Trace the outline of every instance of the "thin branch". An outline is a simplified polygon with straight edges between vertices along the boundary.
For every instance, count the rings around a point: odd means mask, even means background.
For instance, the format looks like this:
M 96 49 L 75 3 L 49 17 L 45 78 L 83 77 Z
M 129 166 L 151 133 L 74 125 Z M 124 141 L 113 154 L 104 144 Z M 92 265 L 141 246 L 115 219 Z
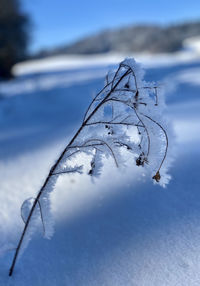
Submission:
M 79 167 L 76 168 L 78 169 L 66 170 L 65 170 L 55 173 L 51 174 L 54 175 L 67 174 L 72 173 L 76 173 L 76 172 L 81 174 L 81 166 Z
M 83 122 L 84 122 L 89 111 L 92 105 L 95 101 L 97 101 L 98 96 L 102 94 L 104 91 L 112 82 L 108 83 L 103 87 L 101 91 L 99 91 L 95 97 L 93 99 L 89 105 L 87 109 L 83 118 Z M 100 100 L 102 100 L 101 98 Z
M 153 122 L 160 127 L 164 134 L 166 139 L 166 146 L 164 155 L 160 165 L 158 169 L 159 172 L 165 160 L 167 155 L 168 147 L 169 143 L 167 134 L 166 130 L 162 127 L 162 125 L 150 117 L 146 115 L 144 115 L 144 116 Z
M 97 141 L 102 142 L 102 144 L 107 146 L 111 153 L 116 165 L 116 167 L 118 167 L 118 163 L 116 159 L 115 155 L 112 149 L 109 145 L 108 143 L 103 140 L 99 139 L 88 139 L 90 140 L 86 141 L 86 144 L 91 141 L 94 142 L 92 141 Z
M 155 93 L 156 101 L 155 106 L 158 106 L 158 100 L 157 87 L 153 88 L 155 89 Z
M 96 125 L 101 124 L 116 125 L 132 126 L 137 127 L 135 126 L 141 127 L 145 128 L 143 127 L 145 126 L 132 123 L 122 122 L 118 122 L 102 121 L 96 121 L 98 122 L 87 123 L 86 126 Z
M 45 227 L 44 223 L 43 214 L 40 202 L 40 200 L 38 200 L 38 202 L 40 213 L 42 223 L 43 227 L 43 233 L 45 236 Z

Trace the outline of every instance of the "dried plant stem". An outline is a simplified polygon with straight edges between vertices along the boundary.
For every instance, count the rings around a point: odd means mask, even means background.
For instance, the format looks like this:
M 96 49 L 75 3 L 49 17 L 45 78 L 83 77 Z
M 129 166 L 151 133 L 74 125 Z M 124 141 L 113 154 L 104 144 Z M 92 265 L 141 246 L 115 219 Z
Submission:
M 142 81 L 137 81 L 136 73 L 133 69 L 134 65 L 128 65 L 126 60 L 120 64 L 111 81 L 107 75 L 106 80 L 106 84 L 102 90 L 95 96 L 85 112 L 81 126 L 68 144 L 64 149 L 55 163 L 51 168 L 43 184 L 33 202 L 26 220 L 22 215 L 23 220 L 25 224 L 15 251 L 11 266 L 9 270 L 9 276 L 12 276 L 21 248 L 29 227 L 35 210 L 39 208 L 44 234 L 45 232 L 45 226 L 41 203 L 43 194 L 48 188 L 48 183 L 51 183 L 50 179 L 54 176 L 58 176 L 61 174 L 72 173 L 76 172 L 81 173 L 82 165 L 74 169 L 66 168 L 58 169 L 65 159 L 70 160 L 72 156 L 81 152 L 88 148 L 93 152 L 93 158 L 90 163 L 91 168 L 88 174 L 91 175 L 97 174 L 99 170 L 95 170 L 95 165 L 98 165 L 97 158 L 103 156 L 98 154 L 101 152 L 112 156 L 117 167 L 119 167 L 117 153 L 120 147 L 125 148 L 130 151 L 135 155 L 134 146 L 130 140 L 128 132 L 123 134 L 115 132 L 117 130 L 131 129 L 127 127 L 132 126 L 137 128 L 138 134 L 141 138 L 138 148 L 139 157 L 136 160 L 136 166 L 144 166 L 144 163 L 148 163 L 148 158 L 153 140 L 150 135 L 148 121 L 152 121 L 156 125 L 163 131 L 166 139 L 166 146 L 165 153 L 154 178 L 158 183 L 160 179 L 160 169 L 167 155 L 168 143 L 168 137 L 166 132 L 162 125 L 146 114 L 141 113 L 141 110 L 146 110 L 146 106 L 148 102 L 148 94 L 147 89 L 153 89 L 155 90 L 156 102 L 153 106 L 158 106 L 157 86 L 149 86 L 140 87 Z M 103 125 L 108 129 L 107 137 L 103 135 L 99 137 L 96 133 L 89 133 L 89 136 L 84 137 L 84 132 L 82 132 L 84 128 L 93 129 L 91 126 Z M 111 116 L 95 117 L 96 113 L 100 110 L 98 114 L 105 110 L 106 104 L 111 108 Z M 82 140 L 78 141 L 82 135 L 83 134 Z M 142 89 L 146 90 L 143 94 Z M 146 116 L 148 120 L 144 120 Z
M 110 91 L 106 96 L 96 107 L 87 118 L 87 114 L 89 109 L 87 110 L 82 124 L 74 136 L 69 143 L 65 148 L 56 162 L 52 167 L 50 170 L 48 175 L 35 199 L 25 224 L 24 228 L 17 246 L 11 266 L 9 272 L 9 276 L 12 276 L 21 247 L 24 239 L 34 211 L 47 184 L 54 173 L 54 172 L 61 161 L 65 154 L 78 136 L 81 132 L 84 127 L 85 126 L 86 126 L 88 122 L 97 111 L 104 103 L 107 99 L 112 93 L 125 76 L 126 76 L 130 73 L 130 69 L 128 69 L 119 79 L 116 84 L 114 84 Z M 114 80 L 111 82 L 114 83 Z M 94 102 L 95 98 L 94 100 L 91 102 Z M 114 158 L 114 153 L 113 156 Z M 117 161 L 116 164 L 117 166 Z

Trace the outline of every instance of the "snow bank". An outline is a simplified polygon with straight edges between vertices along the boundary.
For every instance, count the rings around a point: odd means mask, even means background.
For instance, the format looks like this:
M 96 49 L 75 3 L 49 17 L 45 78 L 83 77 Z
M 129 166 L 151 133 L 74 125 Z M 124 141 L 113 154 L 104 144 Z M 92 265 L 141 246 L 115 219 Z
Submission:
M 192 51 L 197 53 L 200 54 L 200 37 L 192 37 L 187 39 L 186 39 L 183 44 L 184 44 L 185 48 Z
M 70 70 L 84 68 L 98 67 L 111 65 L 115 65 L 122 61 L 127 56 L 136 58 L 134 59 L 139 62 L 143 63 L 145 67 L 151 67 L 170 66 L 174 66 L 178 64 L 196 61 L 196 60 L 200 60 L 200 54 L 193 51 L 182 51 L 171 54 L 160 54 L 156 55 L 148 54 L 136 54 L 138 53 L 130 54 L 119 54 L 113 53 L 90 55 L 63 55 L 57 56 L 36 60 L 32 60 L 16 64 L 13 68 L 14 75 L 18 76 L 35 73 L 57 71 L 66 70 Z

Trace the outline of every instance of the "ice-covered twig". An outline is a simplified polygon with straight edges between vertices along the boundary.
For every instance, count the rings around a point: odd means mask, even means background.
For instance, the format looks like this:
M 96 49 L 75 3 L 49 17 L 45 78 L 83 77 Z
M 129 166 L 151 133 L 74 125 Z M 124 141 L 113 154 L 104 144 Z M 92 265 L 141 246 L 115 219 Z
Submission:
M 104 157 L 112 157 L 117 167 L 121 167 L 123 160 L 123 150 L 130 152 L 135 160 L 135 165 L 149 168 L 153 173 L 153 179 L 158 183 L 161 178 L 160 171 L 167 156 L 168 140 L 167 132 L 160 121 L 162 110 L 158 99 L 157 86 L 153 83 L 146 83 L 143 79 L 143 72 L 137 63 L 132 59 L 125 59 L 119 66 L 115 73 L 109 73 L 106 77 L 106 83 L 102 90 L 95 96 L 87 109 L 80 127 L 63 151 L 51 169 L 36 197 L 33 199 L 25 201 L 21 210 L 23 220 L 25 224 L 16 249 L 9 273 L 10 277 L 12 275 L 19 255 L 30 238 L 30 236 L 38 224 L 39 219 L 42 220 L 43 229 L 45 237 L 50 237 L 52 231 L 52 227 L 49 223 L 50 209 L 49 197 L 55 186 L 57 179 L 60 175 L 74 174 L 75 173 L 81 174 L 85 172 L 92 177 L 99 176 L 101 172 Z M 83 153 L 87 154 L 90 161 L 90 169 L 86 170 L 76 157 Z M 137 133 L 137 139 L 132 135 L 133 127 Z M 160 129 L 165 136 L 161 137 Z M 159 158 L 156 157 L 159 153 Z

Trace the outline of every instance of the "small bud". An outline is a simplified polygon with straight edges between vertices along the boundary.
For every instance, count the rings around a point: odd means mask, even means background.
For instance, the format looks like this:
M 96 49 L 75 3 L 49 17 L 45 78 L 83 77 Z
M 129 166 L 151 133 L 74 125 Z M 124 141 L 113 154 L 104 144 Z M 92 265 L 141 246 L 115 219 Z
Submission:
M 142 166 L 140 165 L 144 166 L 143 165 L 141 158 L 142 157 L 138 157 L 136 160 L 136 165 L 138 166 Z
M 157 182 L 159 182 L 161 178 L 159 171 L 157 171 L 157 173 L 151 178 L 153 179 Z
M 145 155 L 143 151 L 136 160 L 136 165 L 139 166 L 144 166 L 144 163 L 148 164 L 148 160 L 146 156 L 145 158 Z

